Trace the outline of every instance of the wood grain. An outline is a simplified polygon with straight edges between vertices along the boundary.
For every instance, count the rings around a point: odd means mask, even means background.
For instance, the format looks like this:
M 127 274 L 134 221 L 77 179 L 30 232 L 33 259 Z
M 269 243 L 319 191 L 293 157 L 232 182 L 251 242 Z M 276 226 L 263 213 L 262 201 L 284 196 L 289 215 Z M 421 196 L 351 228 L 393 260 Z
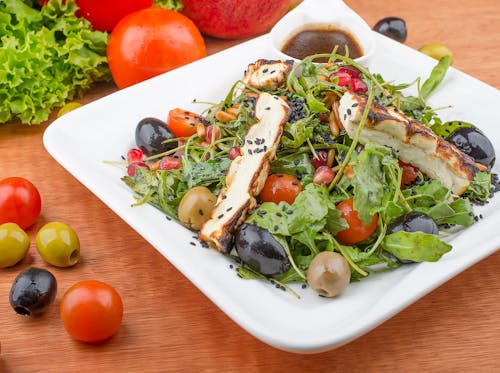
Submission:
M 0 178 L 17 175 L 28 178 L 39 188 L 43 198 L 43 210 L 39 221 L 28 232 L 33 241 L 38 228 L 48 221 L 64 221 L 78 232 L 82 245 L 82 261 L 73 269 L 50 268 L 58 279 L 59 291 L 55 305 L 39 318 L 24 318 L 14 314 L 8 303 L 9 288 L 18 272 L 29 265 L 45 267 L 32 244 L 28 255 L 20 265 L 0 272 L 0 372 L 165 372 L 170 371 L 205 372 L 262 372 L 285 371 L 318 372 L 370 372 L 393 371 L 485 372 L 500 371 L 500 253 L 495 253 L 454 278 L 369 333 L 346 345 L 325 353 L 309 355 L 298 355 L 280 351 L 255 339 L 227 317 L 141 237 L 48 155 L 42 144 L 42 135 L 50 121 L 38 126 L 25 126 L 15 123 L 0 125 Z M 415 49 L 428 42 L 442 42 L 450 47 L 456 59 L 453 66 L 500 89 L 500 3 L 496 0 L 437 1 L 387 0 L 376 2 L 357 0 L 345 0 L 372 25 L 385 16 L 399 16 L 406 20 L 409 32 L 406 44 Z M 123 297 L 125 313 L 122 327 L 112 339 L 101 345 L 87 345 L 72 340 L 64 331 L 58 313 L 58 306 L 63 293 L 75 282 L 93 278 L 115 285 Z M 98 86 L 81 100 L 86 103 L 116 90 L 109 84 Z M 224 41 L 207 38 L 208 51 L 212 53 L 242 41 Z

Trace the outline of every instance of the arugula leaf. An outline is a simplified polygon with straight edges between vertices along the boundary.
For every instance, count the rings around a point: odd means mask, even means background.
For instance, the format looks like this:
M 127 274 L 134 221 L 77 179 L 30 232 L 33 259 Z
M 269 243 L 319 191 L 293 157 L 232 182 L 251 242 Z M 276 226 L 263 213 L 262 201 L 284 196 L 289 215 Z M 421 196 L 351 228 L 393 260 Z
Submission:
M 328 203 L 324 203 L 328 201 L 328 193 L 326 187 L 313 184 L 309 184 L 305 188 L 296 198 L 292 206 L 294 213 L 288 216 L 289 230 L 291 234 L 303 231 L 306 227 L 324 219 L 328 213 Z
M 188 159 L 188 157 L 183 157 L 182 160 L 183 168 L 182 166 L 183 179 L 187 184 L 189 188 L 199 185 L 206 186 L 213 184 L 223 184 L 225 179 L 226 173 L 231 161 L 227 157 L 222 157 L 201 162 L 194 162 Z
M 469 123 L 461 121 L 447 121 L 449 122 L 441 123 L 437 123 L 431 126 L 432 131 L 446 140 L 452 132 L 453 133 L 456 129 L 463 127 L 469 128 L 474 126 L 473 125 Z
M 387 251 L 391 253 L 398 258 L 404 260 L 411 260 L 415 262 L 421 262 L 423 261 L 434 262 L 440 259 L 442 255 L 450 251 L 452 246 L 441 240 L 438 236 L 421 232 L 412 232 L 398 231 L 398 232 L 387 235 L 382 242 L 382 247 Z
M 285 131 L 281 140 L 284 146 L 295 149 L 299 147 L 310 138 L 314 128 L 310 124 L 312 117 L 306 117 L 290 123 L 291 122 L 286 123 L 284 127 L 284 131 Z
M 423 100 L 427 100 L 430 95 L 439 85 L 444 78 L 448 69 L 451 64 L 451 56 L 448 55 L 441 58 L 438 63 L 433 69 L 429 77 L 423 84 L 420 91 L 420 95 Z
M 258 226 L 267 230 L 274 235 L 290 236 L 287 217 L 291 210 L 292 214 L 293 212 L 292 208 L 285 202 L 281 202 L 279 205 L 272 202 L 263 202 L 255 212 L 248 216 L 246 220 L 247 223 L 256 223 Z
M 353 167 L 354 171 L 354 175 L 352 182 L 354 189 L 354 208 L 358 213 L 360 219 L 365 226 L 369 225 L 373 217 L 373 214 L 381 209 L 381 204 L 387 187 L 386 174 L 382 165 L 384 157 L 388 157 L 392 158 L 390 149 L 385 147 L 375 145 L 370 143 L 365 146 L 364 150 L 360 152 L 357 158 L 357 164 Z M 386 159 L 385 161 L 389 164 L 394 163 Z
M 482 201 L 486 201 L 489 197 L 491 192 L 491 174 L 487 172 L 483 172 L 479 171 L 481 172 L 477 172 L 474 178 L 470 184 L 465 194 L 474 200 Z
M 300 178 L 305 175 L 313 175 L 315 170 L 310 161 L 309 157 L 307 153 L 297 153 L 284 157 L 278 157 L 271 163 L 270 168 L 271 173 L 282 173 L 292 175 Z

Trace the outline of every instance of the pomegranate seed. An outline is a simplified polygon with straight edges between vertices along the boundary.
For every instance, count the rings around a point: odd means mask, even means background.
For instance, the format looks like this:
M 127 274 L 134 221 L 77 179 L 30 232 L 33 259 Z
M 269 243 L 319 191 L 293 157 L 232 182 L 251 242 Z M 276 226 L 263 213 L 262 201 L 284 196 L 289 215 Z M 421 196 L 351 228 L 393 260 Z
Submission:
M 352 66 L 348 65 L 344 66 L 342 66 L 337 69 L 336 71 L 348 74 L 351 78 L 355 78 L 360 79 L 361 77 L 361 72 L 356 68 Z
M 142 162 L 143 156 L 144 155 L 142 150 L 137 148 L 133 148 L 129 150 L 127 154 L 127 161 L 129 164 L 138 162 Z
M 359 92 L 366 93 L 368 89 L 368 88 L 365 82 L 360 79 L 352 79 L 349 85 L 349 89 L 354 92 Z
M 328 156 L 328 152 L 323 150 L 320 150 L 316 152 L 316 157 L 311 158 L 311 164 L 312 164 L 314 168 L 318 169 L 319 167 L 324 166 L 326 165 Z
M 231 148 L 229 152 L 229 159 L 232 160 L 236 159 L 239 156 L 241 156 L 241 148 L 237 146 L 235 146 Z
M 140 167 L 143 168 L 150 169 L 150 168 L 146 163 L 142 162 L 132 162 L 134 163 L 130 163 L 127 168 L 127 174 L 130 176 L 134 176 L 136 172 L 136 169 Z
M 206 128 L 206 131 L 205 140 L 210 143 L 211 143 L 220 139 L 221 135 L 221 132 L 219 127 L 218 126 L 210 125 Z
M 345 72 L 341 72 L 337 70 L 330 75 L 330 77 L 336 77 L 338 78 L 338 82 L 337 85 L 342 87 L 343 86 L 347 86 L 351 84 L 352 77 L 347 73 Z
M 181 161 L 177 158 L 170 156 L 164 156 L 160 161 L 158 167 L 159 170 L 166 170 L 179 169 L 181 166 Z
M 318 185 L 329 184 L 333 181 L 336 175 L 336 174 L 330 167 L 326 166 L 321 166 L 316 169 L 316 170 L 313 177 L 313 183 Z

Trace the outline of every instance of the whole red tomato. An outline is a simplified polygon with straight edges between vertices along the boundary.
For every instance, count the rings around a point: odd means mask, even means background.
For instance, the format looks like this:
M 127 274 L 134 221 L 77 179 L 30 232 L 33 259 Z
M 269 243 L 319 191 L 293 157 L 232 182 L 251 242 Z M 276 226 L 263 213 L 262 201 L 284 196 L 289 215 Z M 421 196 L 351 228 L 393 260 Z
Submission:
M 263 188 L 259 195 L 260 202 L 273 202 L 279 204 L 282 200 L 291 205 L 302 190 L 301 182 L 294 176 L 286 174 L 271 174 L 267 178 Z
M 18 224 L 22 229 L 26 229 L 33 225 L 41 212 L 41 199 L 40 194 L 36 187 L 28 180 L 20 177 L 10 177 L 0 181 L 0 224 L 11 222 Z
M 112 31 L 116 24 L 125 16 L 138 10 L 151 7 L 154 1 L 155 0 L 76 0 L 76 3 L 80 9 L 76 13 L 77 16 L 86 18 L 92 25 L 95 30 L 106 31 Z
M 350 228 L 346 229 L 337 233 L 336 237 L 343 243 L 347 245 L 353 245 L 366 239 L 377 229 L 378 216 L 376 213 L 368 226 L 364 226 L 353 206 L 353 198 L 350 198 L 339 203 L 336 207 L 341 213 L 341 217 L 345 219 Z
M 77 283 L 67 290 L 61 301 L 60 308 L 60 314 L 65 329 L 72 337 L 83 342 L 94 343 L 100 342 L 109 338 L 117 332 L 121 323 L 123 315 L 123 305 L 122 300 L 119 294 L 114 288 L 107 284 L 96 280 L 85 280 Z
M 110 36 L 107 49 L 108 62 L 114 81 L 119 88 L 124 88 L 150 78 L 206 56 L 206 50 L 204 41 L 199 31 L 192 21 L 180 13 L 159 7 L 153 7 L 135 12 L 123 18 L 115 27 Z

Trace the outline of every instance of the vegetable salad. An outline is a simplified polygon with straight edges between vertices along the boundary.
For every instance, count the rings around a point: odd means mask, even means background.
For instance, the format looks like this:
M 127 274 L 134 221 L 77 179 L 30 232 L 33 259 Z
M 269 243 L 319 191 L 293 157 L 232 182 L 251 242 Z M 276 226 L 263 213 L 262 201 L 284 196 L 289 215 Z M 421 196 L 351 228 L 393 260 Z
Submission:
M 456 121 L 444 123 L 426 101 L 443 79 L 450 64 L 449 56 L 442 58 L 425 81 L 416 80 L 410 84 L 395 84 L 369 71 L 344 55 L 328 54 L 328 63 L 313 63 L 321 55 L 311 56 L 295 64 L 281 85 L 268 89 L 238 81 L 222 101 L 214 104 L 200 114 L 185 112 L 193 129 L 178 136 L 170 132 L 168 120 L 152 138 L 163 144 L 164 148 L 138 141 L 137 147 L 147 150 L 144 155 L 129 161 L 128 174 L 123 180 L 137 196 L 137 204 L 150 203 L 163 211 L 169 216 L 197 232 L 203 224 L 192 227 L 181 215 L 192 214 L 207 215 L 207 200 L 211 200 L 208 211 L 225 191 L 227 171 L 243 145 L 249 128 L 256 123 L 255 102 L 265 90 L 287 102 L 290 110 L 276 154 L 271 161 L 266 184 L 276 182 L 276 194 L 269 193 L 274 185 L 265 185 L 256 197 L 257 203 L 234 228 L 231 249 L 224 253 L 238 262 L 238 274 L 244 278 L 267 278 L 283 289 L 291 282 L 307 283 L 322 296 L 338 296 L 349 282 L 362 280 L 374 271 L 387 270 L 417 262 L 438 260 L 453 247 L 443 239 L 452 232 L 470 226 L 478 219 L 473 212 L 473 204 L 482 203 L 492 196 L 499 179 L 490 172 L 493 163 L 479 168 L 465 193 L 456 195 L 438 180 L 430 178 L 417 168 L 400 160 L 394 149 L 374 142 L 361 144 L 358 136 L 349 137 L 336 114 L 336 105 L 345 92 L 355 92 L 366 97 L 367 102 L 394 108 L 414 120 L 430 128 L 445 139 L 458 129 L 465 127 L 479 131 L 471 124 Z M 192 189 L 203 187 L 205 197 L 186 201 Z M 366 104 L 361 121 L 360 128 L 370 120 L 370 105 Z M 416 83 L 418 94 L 414 96 L 404 95 L 403 90 Z M 295 192 L 283 193 L 292 185 L 298 186 Z M 290 177 L 290 184 L 280 180 L 283 176 Z M 187 203 L 191 211 L 183 210 Z

